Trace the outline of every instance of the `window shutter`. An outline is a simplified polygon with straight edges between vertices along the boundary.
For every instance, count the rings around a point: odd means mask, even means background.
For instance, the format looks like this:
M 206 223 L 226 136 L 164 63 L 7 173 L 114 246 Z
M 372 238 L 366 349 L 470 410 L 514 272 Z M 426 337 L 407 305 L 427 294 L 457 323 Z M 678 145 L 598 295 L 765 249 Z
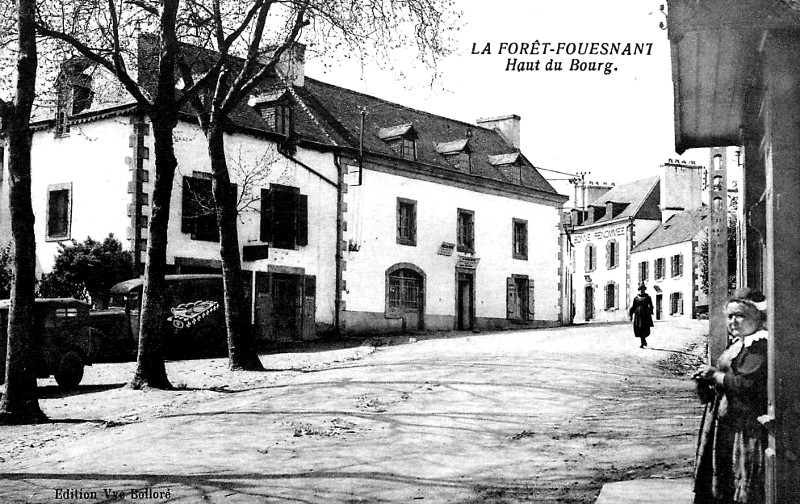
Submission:
M 260 234 L 260 240 L 263 242 L 271 242 L 272 240 L 273 199 L 273 193 L 268 189 L 261 189 L 261 211 Z
M 414 205 L 410 205 L 409 219 L 410 237 L 413 244 L 416 244 L 417 234 L 417 229 L 416 208 L 416 204 L 412 204 Z
M 587 244 L 584 249 L 585 261 L 585 271 L 588 272 L 590 271 L 590 251 L 591 245 Z
M 614 262 L 615 266 L 619 266 L 620 264 L 620 258 L 619 260 L 620 252 L 620 248 L 619 244 L 615 242 L 614 253 Z
M 614 303 L 613 308 L 618 309 L 620 305 L 619 304 L 619 293 L 620 289 L 618 288 L 617 284 L 612 284 L 612 287 L 614 291 Z
M 297 245 L 302 246 L 308 245 L 308 195 L 299 194 L 297 201 Z
M 681 275 L 683 274 L 683 269 L 684 263 L 683 258 L 683 254 L 680 254 L 679 257 L 679 269 L 678 274 Z
M 193 212 L 192 209 L 192 203 L 190 182 L 188 177 L 183 177 L 182 192 L 182 204 L 181 227 L 181 233 L 193 233 L 194 231 L 191 221 L 194 220 L 186 217 Z
M 512 277 L 507 277 L 507 318 L 517 318 L 515 314 L 517 306 L 517 296 L 515 279 Z
M 613 258 L 612 241 L 609 240 L 606 244 L 606 269 L 610 269 L 612 267 L 613 263 Z
M 531 279 L 529 279 L 528 288 L 528 304 L 527 308 L 528 312 L 528 319 L 533 321 L 535 312 L 534 309 L 535 305 L 534 300 L 535 302 L 534 289 L 534 281 Z

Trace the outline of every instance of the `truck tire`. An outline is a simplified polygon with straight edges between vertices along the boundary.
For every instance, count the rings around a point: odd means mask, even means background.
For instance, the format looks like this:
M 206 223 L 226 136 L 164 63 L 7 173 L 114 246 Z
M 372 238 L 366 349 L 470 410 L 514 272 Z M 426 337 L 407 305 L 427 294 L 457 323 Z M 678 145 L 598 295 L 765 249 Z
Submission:
M 68 351 L 59 358 L 58 366 L 54 374 L 55 379 L 59 386 L 64 389 L 72 389 L 78 386 L 83 376 L 83 360 L 80 354 L 75 351 Z

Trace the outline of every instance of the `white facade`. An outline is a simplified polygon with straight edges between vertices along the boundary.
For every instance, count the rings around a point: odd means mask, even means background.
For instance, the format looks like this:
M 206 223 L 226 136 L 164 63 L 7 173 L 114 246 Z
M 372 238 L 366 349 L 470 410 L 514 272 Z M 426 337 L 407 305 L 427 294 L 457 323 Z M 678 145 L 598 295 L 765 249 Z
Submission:
M 631 256 L 631 276 L 636 284 L 644 284 L 654 303 L 654 320 L 669 320 L 673 318 L 696 318 L 699 312 L 707 310 L 708 298 L 702 289 L 702 273 L 701 242 L 703 234 L 702 232 L 693 240 L 647 250 L 633 252 Z M 657 267 L 657 262 L 663 263 L 663 271 Z M 642 269 L 647 270 L 646 278 L 642 278 Z M 629 299 L 629 303 L 637 293 L 633 292 Z
M 391 314 L 388 305 L 389 273 L 393 267 L 408 266 L 424 277 L 423 322 L 417 326 L 424 329 L 485 328 L 508 327 L 516 322 L 528 324 L 557 324 L 560 316 L 559 204 L 530 197 L 488 190 L 440 180 L 436 181 L 417 176 L 413 178 L 387 169 L 365 170 L 361 186 L 350 186 L 346 195 L 347 210 L 344 215 L 347 229 L 343 237 L 347 243 L 343 318 L 348 332 L 375 330 L 401 330 L 416 322 Z M 416 244 L 398 244 L 398 201 L 413 202 L 416 208 Z M 457 231 L 459 210 L 473 213 L 474 243 L 473 252 L 459 252 Z M 508 305 L 517 302 L 515 293 L 509 294 L 509 278 L 528 286 L 526 302 L 530 308 L 523 320 L 517 320 Z M 527 226 L 527 259 L 515 258 L 513 247 L 513 221 Z
M 38 274 L 50 271 L 60 243 L 73 239 L 82 241 L 89 237 L 100 241 L 111 233 L 129 250 L 134 251 L 136 231 L 134 226 L 139 224 L 139 260 L 144 261 L 149 209 L 155 176 L 152 155 L 154 148 L 149 128 L 134 125 L 129 114 L 72 125 L 68 136 L 55 136 L 51 128 L 37 130 L 33 137 L 32 160 L 32 202 L 36 218 L 37 264 Z M 237 184 L 240 193 L 249 185 L 257 199 L 261 190 L 277 184 L 294 188 L 307 197 L 307 245 L 276 249 L 260 239 L 259 233 L 261 214 L 258 201 L 240 213 L 239 225 L 240 254 L 245 246 L 269 246 L 268 257 L 242 262 L 244 271 L 313 277 L 314 287 L 306 290 L 306 280 L 301 280 L 302 300 L 312 291 L 314 295 L 316 329 L 331 329 L 335 320 L 336 236 L 337 174 L 332 155 L 300 148 L 292 157 L 277 152 L 275 143 L 255 136 L 236 133 L 226 136 L 226 149 L 232 181 Z M 211 177 L 204 135 L 196 125 L 180 122 L 175 131 L 175 153 L 178 161 L 173 188 L 168 236 L 167 263 L 175 272 L 220 271 L 219 242 L 198 240 L 181 230 L 183 186 L 184 177 Z M 49 200 L 53 191 L 69 191 L 67 233 L 48 238 Z M 134 166 L 140 167 L 141 193 L 137 199 L 133 190 Z M 253 274 L 254 324 L 258 315 L 257 279 Z M 142 220 L 137 223 L 134 214 L 138 205 Z M 244 177 L 255 177 L 255 181 L 245 182 Z

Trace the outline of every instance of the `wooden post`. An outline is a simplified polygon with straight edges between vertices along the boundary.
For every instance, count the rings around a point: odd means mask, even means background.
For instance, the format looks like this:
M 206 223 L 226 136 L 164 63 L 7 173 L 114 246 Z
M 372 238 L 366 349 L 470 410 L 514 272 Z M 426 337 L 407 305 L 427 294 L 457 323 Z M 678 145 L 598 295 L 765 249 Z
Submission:
M 800 353 L 800 311 L 797 306 L 797 296 L 800 290 L 800 169 L 800 61 L 797 57 L 800 52 L 800 32 L 777 31 L 770 33 L 764 49 L 766 94 L 764 141 L 766 180 L 766 292 L 768 303 L 769 357 L 769 448 L 767 452 L 767 503 L 800 503 L 800 380 L 800 367 L 797 363 Z
M 710 205 L 709 216 L 709 257 L 708 261 L 709 273 L 709 355 L 710 361 L 714 364 L 727 345 L 727 331 L 724 310 L 728 294 L 728 285 L 727 216 L 727 168 L 726 147 L 715 147 L 710 149 L 710 160 L 708 172 L 709 201 Z

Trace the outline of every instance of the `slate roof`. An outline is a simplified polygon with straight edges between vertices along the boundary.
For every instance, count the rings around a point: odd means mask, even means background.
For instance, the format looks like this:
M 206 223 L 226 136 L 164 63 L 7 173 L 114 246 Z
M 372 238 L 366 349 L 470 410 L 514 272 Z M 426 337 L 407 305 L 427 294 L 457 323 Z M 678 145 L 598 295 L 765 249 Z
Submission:
M 693 240 L 697 234 L 707 228 L 708 224 L 708 212 L 706 207 L 698 210 L 680 212 L 675 214 L 639 244 L 633 248 L 632 252 L 638 252 L 686 242 Z
M 625 218 L 660 219 L 661 215 L 658 206 L 660 198 L 659 190 L 660 186 L 660 177 L 656 176 L 617 185 L 591 203 L 590 206 L 600 206 L 605 207 L 607 202 L 611 202 L 625 205 L 624 209 L 618 214 L 612 217 L 607 214 L 595 221 L 585 225 L 593 225 Z
M 369 155 L 401 159 L 387 141 L 394 133 L 402 134 L 412 129 L 417 137 L 416 146 L 417 162 L 425 170 L 440 168 L 475 183 L 484 178 L 542 192 L 566 200 L 566 196 L 559 195 L 533 165 L 516 149 L 507 143 L 496 130 L 439 116 L 317 80 L 305 75 L 303 87 L 291 85 L 278 75 L 272 75 L 251 92 L 229 115 L 231 126 L 257 133 L 274 133 L 266 123 L 258 110 L 251 105 L 286 98 L 287 91 L 294 105 L 293 121 L 296 140 L 314 144 L 321 148 L 347 148 L 357 151 L 363 139 L 363 150 Z M 139 40 L 138 79 L 146 89 L 155 87 L 155 59 L 145 57 L 154 51 L 155 38 L 143 35 Z M 471 153 L 470 174 L 459 172 L 458 168 L 439 149 L 467 145 Z M 213 52 L 191 46 L 185 50 L 185 55 L 197 72 L 209 66 L 214 57 Z M 516 155 L 520 158 L 520 168 L 512 177 L 503 171 L 501 166 L 494 166 L 498 157 L 511 157 Z M 188 103 L 182 111 L 186 120 L 195 116 Z M 81 113 L 81 119 L 91 120 L 89 116 L 102 113 L 93 109 L 90 113 Z M 124 96 L 115 104 L 118 108 L 123 103 L 131 104 L 130 96 Z M 53 122 L 51 114 L 49 119 L 42 121 L 37 128 L 47 127 Z M 364 114 L 363 138 L 361 128 L 362 110 Z M 405 163 L 412 170 L 415 163 Z

